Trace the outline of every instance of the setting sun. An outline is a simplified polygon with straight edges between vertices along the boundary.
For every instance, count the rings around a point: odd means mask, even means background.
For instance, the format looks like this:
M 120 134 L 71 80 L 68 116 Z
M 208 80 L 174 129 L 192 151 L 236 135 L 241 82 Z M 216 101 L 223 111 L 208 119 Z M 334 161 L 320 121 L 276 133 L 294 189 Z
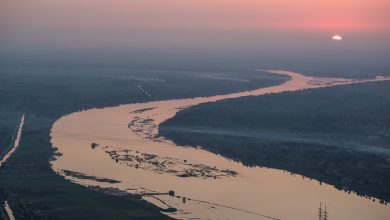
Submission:
M 215 219 L 276 220 L 338 220 L 390 220 L 390 0 L 95 0 L 0 0 L 0 219 L 121 220 Z
M 332 38 L 332 40 L 334 40 L 339 41 L 344 39 L 339 35 L 334 35 Z

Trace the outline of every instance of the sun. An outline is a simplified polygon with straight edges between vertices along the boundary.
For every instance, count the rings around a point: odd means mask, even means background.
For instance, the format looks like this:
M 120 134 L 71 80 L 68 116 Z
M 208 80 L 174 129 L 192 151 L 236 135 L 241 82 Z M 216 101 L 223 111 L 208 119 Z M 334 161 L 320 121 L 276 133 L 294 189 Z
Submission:
M 339 41 L 343 39 L 340 35 L 335 35 L 332 37 L 332 41 L 333 40 Z

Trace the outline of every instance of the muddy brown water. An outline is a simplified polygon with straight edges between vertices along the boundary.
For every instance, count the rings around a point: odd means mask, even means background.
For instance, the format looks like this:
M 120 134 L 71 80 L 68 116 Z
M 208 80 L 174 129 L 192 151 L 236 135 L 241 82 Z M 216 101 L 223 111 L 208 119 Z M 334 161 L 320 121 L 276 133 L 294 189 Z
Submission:
M 280 85 L 250 91 L 207 97 L 158 101 L 123 105 L 99 109 L 92 109 L 63 116 L 52 126 L 51 141 L 61 154 L 51 163 L 54 170 L 77 184 L 117 188 L 133 194 L 147 194 L 142 198 L 162 208 L 173 207 L 179 209 L 175 213 L 164 213 L 176 219 L 188 219 L 192 218 L 209 219 L 296 219 L 302 220 L 317 219 L 319 203 L 326 204 L 330 219 L 383 220 L 390 218 L 390 207 L 352 193 L 348 194 L 329 185 L 280 170 L 257 167 L 248 167 L 202 149 L 175 145 L 172 141 L 157 137 L 159 124 L 175 116 L 177 112 L 197 104 L 247 96 L 257 96 L 288 91 L 294 91 L 340 85 L 386 80 L 390 78 L 380 77 L 367 80 L 310 77 L 294 72 L 278 70 L 267 70 L 271 73 L 287 75 L 292 79 Z M 64 170 L 82 173 L 86 175 L 116 180 L 121 182 L 113 183 L 64 175 Z M 176 196 L 163 195 L 150 195 L 154 193 L 166 193 L 172 189 Z M 98 146 L 91 147 L 91 143 L 98 143 Z M 182 197 L 187 197 L 184 204 Z

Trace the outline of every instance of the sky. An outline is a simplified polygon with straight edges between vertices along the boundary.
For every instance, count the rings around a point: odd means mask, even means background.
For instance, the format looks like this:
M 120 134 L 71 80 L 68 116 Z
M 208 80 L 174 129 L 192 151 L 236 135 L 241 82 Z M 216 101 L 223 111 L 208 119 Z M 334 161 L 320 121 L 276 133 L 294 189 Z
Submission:
M 197 0 L 28 0 L 0 0 L 0 48 L 78 48 L 101 47 L 166 47 L 248 49 L 278 49 L 282 48 L 319 49 L 335 48 L 363 50 L 390 50 L 390 0 L 384 0 Z M 330 39 L 336 34 L 344 36 L 343 42 L 335 42 Z

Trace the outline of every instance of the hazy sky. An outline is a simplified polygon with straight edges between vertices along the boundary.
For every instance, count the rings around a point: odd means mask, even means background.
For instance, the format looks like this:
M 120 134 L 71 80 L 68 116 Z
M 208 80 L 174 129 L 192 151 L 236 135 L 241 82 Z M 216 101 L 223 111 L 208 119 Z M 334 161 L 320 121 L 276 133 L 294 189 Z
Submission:
M 37 48 L 88 47 L 152 47 L 237 48 L 306 48 L 310 49 L 334 47 L 340 47 L 360 49 L 389 49 L 390 41 L 390 0 L 384 0 L 27 0 L 0 0 L 0 46 L 6 48 Z M 339 34 L 344 36 L 344 41 L 336 43 L 329 40 L 333 34 Z

